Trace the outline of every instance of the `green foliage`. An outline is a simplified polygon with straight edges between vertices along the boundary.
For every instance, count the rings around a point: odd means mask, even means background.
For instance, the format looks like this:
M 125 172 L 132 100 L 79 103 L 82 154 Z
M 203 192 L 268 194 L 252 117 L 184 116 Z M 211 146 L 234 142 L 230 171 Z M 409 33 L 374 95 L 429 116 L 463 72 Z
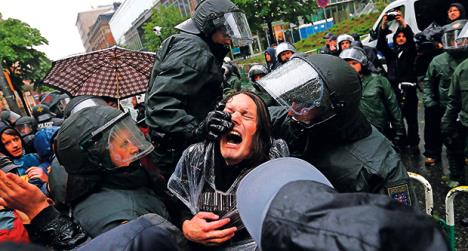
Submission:
M 262 25 L 271 23 L 280 20 L 291 23 L 298 23 L 297 16 L 303 16 L 314 13 L 318 8 L 315 0 L 299 0 L 295 1 L 285 0 L 232 0 L 236 5 L 245 12 L 250 26 L 252 30 L 261 30 Z
M 297 42 L 295 45 L 297 51 L 304 52 L 312 51 L 318 49 L 324 45 L 323 37 L 327 32 L 331 32 L 337 35 L 345 33 L 348 34 L 356 33 L 362 35 L 368 33 L 373 24 L 378 17 L 380 13 L 372 13 L 368 15 L 365 15 L 351 19 L 348 19 L 342 22 L 335 24 L 333 28 L 324 32 L 317 33 L 307 38 Z M 261 55 L 257 56 L 244 60 L 239 61 L 238 63 L 241 64 L 264 63 L 264 57 L 262 53 Z
M 188 17 L 183 16 L 177 8 L 173 6 L 162 6 L 153 9 L 152 17 L 144 24 L 144 46 L 146 50 L 151 51 L 156 51 L 159 47 L 162 41 L 172 35 L 178 32 L 174 27 L 188 18 Z M 161 36 L 156 36 L 152 28 L 156 26 L 162 27 L 161 32 Z
M 26 79 L 35 82 L 43 78 L 51 66 L 51 62 L 43 52 L 34 49 L 34 46 L 46 45 L 49 42 L 42 36 L 38 30 L 19 20 L 10 18 L 5 20 L 0 20 L 0 58 L 3 66 L 6 69 L 13 67 L 20 70 L 16 72 L 16 78 L 21 80 Z

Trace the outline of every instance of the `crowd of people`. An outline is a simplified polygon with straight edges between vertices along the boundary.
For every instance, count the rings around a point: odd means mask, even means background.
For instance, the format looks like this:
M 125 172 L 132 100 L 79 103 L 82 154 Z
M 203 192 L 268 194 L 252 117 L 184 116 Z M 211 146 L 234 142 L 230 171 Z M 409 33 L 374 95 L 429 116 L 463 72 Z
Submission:
M 387 42 L 389 16 L 385 15 L 379 29 L 377 48 L 363 46 L 356 34 L 325 34 L 326 43 L 318 54 L 308 55 L 297 51 L 291 43 L 283 42 L 264 51 L 265 64 L 252 64 L 248 73 L 249 81 L 242 81 L 239 69 L 227 56 L 229 45 L 244 46 L 252 42 L 249 25 L 241 9 L 228 0 L 205 0 L 200 3 L 192 17 L 177 26 L 179 33 L 165 40 L 157 52 L 144 104 L 133 103 L 137 115 L 122 111 L 117 101 L 107 97 L 85 96 L 70 97 L 55 91 L 43 97 L 40 104 L 33 108 L 32 117 L 22 117 L 9 111 L 0 113 L 0 222 L 0 241 L 0 248 L 41 250 L 45 247 L 59 250 L 360 250 L 448 250 L 448 241 L 433 219 L 419 211 L 418 202 L 400 153 L 419 154 L 418 107 L 418 86 L 422 83 L 425 112 L 425 147 L 426 165 L 440 163 L 442 145 L 446 145 L 450 167 L 450 186 L 464 184 L 465 147 L 468 143 L 468 101 L 464 84 L 468 62 L 468 33 L 463 6 L 454 3 L 448 11 L 448 21 L 440 42 L 444 52 L 432 60 L 420 84 L 415 71 L 417 51 L 413 33 L 400 12 L 393 17 L 398 24 L 391 46 Z M 384 55 L 385 63 L 377 56 Z

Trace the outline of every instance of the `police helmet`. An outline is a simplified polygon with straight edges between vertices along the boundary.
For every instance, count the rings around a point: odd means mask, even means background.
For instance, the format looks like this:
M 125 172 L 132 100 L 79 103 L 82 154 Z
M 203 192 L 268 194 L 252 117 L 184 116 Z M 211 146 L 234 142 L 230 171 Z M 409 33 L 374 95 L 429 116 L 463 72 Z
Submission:
M 346 114 L 349 116 L 359 113 L 359 104 L 362 92 L 362 88 L 359 75 L 343 60 L 337 57 L 325 54 L 307 55 L 298 53 L 289 61 L 276 70 L 270 73 L 257 82 L 265 90 L 282 106 L 288 109 L 288 114 L 295 120 L 307 128 L 310 128 L 325 122 L 340 114 Z
M 71 114 L 78 112 L 78 111 L 87 107 L 98 106 L 105 106 L 109 105 L 105 102 L 105 100 L 97 96 L 83 95 L 84 96 L 79 96 L 73 97 L 67 105 L 64 110 L 64 118 L 68 118 Z
M 276 49 L 276 57 L 279 62 L 282 62 L 280 56 L 283 52 L 288 51 L 292 51 L 290 52 L 296 53 L 296 51 L 295 47 L 291 44 L 287 42 L 283 42 L 279 44 Z
M 449 52 L 452 51 L 456 51 L 461 50 L 466 46 L 462 44 L 464 43 L 460 43 L 461 39 L 459 39 L 461 34 L 463 37 L 462 31 L 467 21 L 466 19 L 461 19 L 463 20 L 458 20 L 451 23 L 443 27 L 444 31 L 444 33 L 442 36 L 442 42 L 444 49 L 445 50 Z
M 120 168 L 128 167 L 133 162 L 149 154 L 155 148 L 145 138 L 127 112 L 123 113 L 118 109 L 107 106 L 95 106 L 85 108 L 73 114 L 65 120 L 61 127 L 55 140 L 56 144 L 56 155 L 59 161 L 66 169 L 69 174 L 87 175 L 90 174 L 99 174 L 121 170 Z
M 264 75 L 268 74 L 268 72 L 267 68 L 263 65 L 259 64 L 254 64 L 250 69 L 248 74 L 251 81 L 255 81 L 254 78 L 255 76 L 260 75 Z
M 53 116 L 50 111 L 48 106 L 43 104 L 41 104 L 34 106 L 32 109 L 32 113 L 33 117 L 37 120 L 38 123 L 41 123 L 51 119 Z
M 23 116 L 18 119 L 15 124 L 15 128 L 21 135 L 23 137 L 27 135 L 34 134 L 37 130 L 38 123 L 37 122 L 35 118 L 28 116 Z
M 365 52 L 362 48 L 358 47 L 353 47 L 346 49 L 340 53 L 339 57 L 345 60 L 354 60 L 360 63 L 363 67 L 367 67 L 368 65 L 368 59 Z
M 344 41 L 349 41 L 350 43 L 350 44 L 355 41 L 353 37 L 350 35 L 346 34 L 342 34 L 340 35 L 339 35 L 337 39 L 337 43 L 341 50 L 341 48 L 340 43 Z
M 191 18 L 176 26 L 175 28 L 192 34 L 198 34 L 202 33 L 208 37 L 218 30 L 220 29 L 224 30 L 231 39 L 235 47 L 239 47 L 248 45 L 253 41 L 251 32 L 245 15 L 235 4 L 228 0 L 205 0 L 200 2 L 196 8 L 195 12 Z

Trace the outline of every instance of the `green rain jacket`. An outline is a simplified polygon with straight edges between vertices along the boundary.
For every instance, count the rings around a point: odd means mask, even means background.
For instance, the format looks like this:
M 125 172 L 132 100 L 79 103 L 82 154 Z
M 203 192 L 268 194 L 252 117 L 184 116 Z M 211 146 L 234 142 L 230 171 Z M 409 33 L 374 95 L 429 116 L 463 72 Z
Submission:
M 385 194 L 407 205 L 414 205 L 417 200 L 410 186 L 407 171 L 391 144 L 380 132 L 373 127 L 370 133 L 358 130 L 366 125 L 357 123 L 359 127 L 350 135 L 341 134 L 338 139 L 334 136 L 340 134 L 326 125 L 322 129 L 316 128 L 311 130 L 303 129 L 287 116 L 287 110 L 280 107 L 270 107 L 270 113 L 274 130 L 274 136 L 286 140 L 290 149 L 291 156 L 303 159 L 317 167 L 331 182 L 338 192 L 364 192 Z M 357 139 L 353 139 L 357 134 L 362 135 Z M 344 127 L 341 131 L 347 131 Z
M 448 102 L 446 110 L 444 115 L 442 119 L 442 132 L 446 135 L 450 135 L 455 132 L 456 128 L 457 118 L 463 126 L 468 127 L 468 59 L 462 62 L 455 70 L 452 76 L 451 82 L 448 94 Z
M 455 69 L 463 60 L 452 56 L 449 53 L 445 52 L 433 58 L 427 70 L 425 77 L 423 81 L 423 101 L 426 108 L 438 106 L 443 109 L 447 106 L 448 100 L 448 94 L 452 75 Z
M 404 134 L 404 128 L 401 111 L 399 107 L 398 102 L 389 82 L 385 77 L 377 74 L 368 74 L 361 77 L 363 89 L 362 98 L 360 104 L 360 111 L 364 114 L 371 124 L 375 126 L 379 131 L 383 133 L 389 130 L 391 123 L 391 128 L 396 132 L 402 135 Z
M 193 136 L 193 131 L 209 112 L 213 110 L 216 104 L 222 97 L 222 86 L 223 76 L 221 68 L 222 59 L 226 53 L 225 49 L 215 45 L 210 45 L 199 36 L 182 32 L 165 40 L 157 53 L 145 102 L 146 107 L 145 114 L 146 123 L 153 131 L 160 135 L 167 147 L 182 150 L 192 143 L 198 141 Z M 215 46 L 218 51 L 213 52 Z

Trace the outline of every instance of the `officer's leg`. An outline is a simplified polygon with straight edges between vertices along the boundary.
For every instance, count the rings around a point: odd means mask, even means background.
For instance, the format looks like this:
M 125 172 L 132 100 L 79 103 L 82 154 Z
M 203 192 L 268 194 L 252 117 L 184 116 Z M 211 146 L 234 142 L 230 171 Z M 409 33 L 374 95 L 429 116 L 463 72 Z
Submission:
M 418 106 L 418 99 L 416 93 L 416 88 L 407 88 L 405 91 L 405 99 L 403 107 L 403 114 L 406 120 L 408 128 L 407 137 L 407 143 L 414 154 L 419 152 L 418 146 L 419 142 L 418 123 L 417 112 Z
M 447 156 L 449 164 L 450 175 L 450 179 L 453 181 L 461 182 L 462 180 L 464 169 L 464 158 L 465 140 L 465 136 L 463 131 L 463 127 L 458 123 L 456 130 L 458 130 L 453 135 L 447 136 L 451 138 L 448 140 L 446 145 L 447 149 Z
M 440 161 L 441 152 L 442 146 L 441 133 L 441 129 L 440 125 L 441 121 L 441 116 L 442 112 L 438 106 L 436 107 L 429 107 L 424 109 L 425 115 L 424 133 L 425 149 L 424 155 L 426 158 L 426 165 L 432 165 L 439 161 Z

